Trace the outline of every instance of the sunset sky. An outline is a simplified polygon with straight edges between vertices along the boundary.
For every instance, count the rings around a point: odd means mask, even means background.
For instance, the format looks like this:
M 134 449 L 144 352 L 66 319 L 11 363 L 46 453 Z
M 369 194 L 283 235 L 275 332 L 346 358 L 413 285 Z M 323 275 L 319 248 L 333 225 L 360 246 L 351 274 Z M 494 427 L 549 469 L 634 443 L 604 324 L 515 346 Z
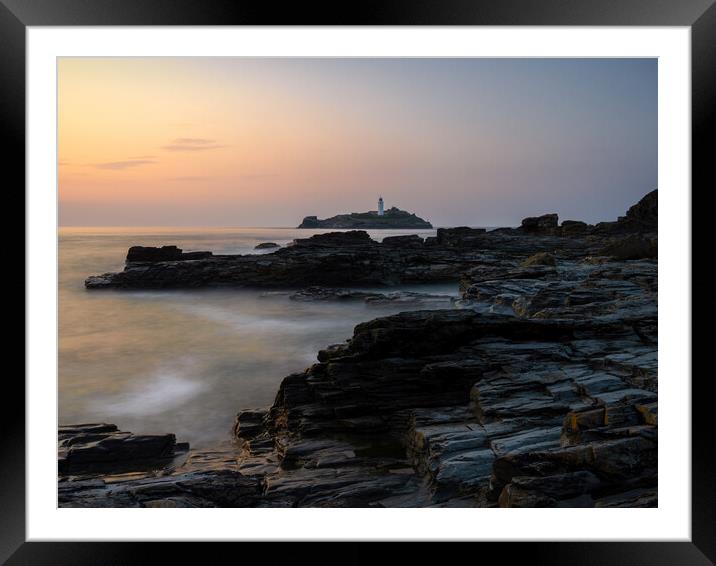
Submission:
M 562 219 L 612 220 L 657 185 L 657 59 L 299 59 L 221 58 L 71 58 L 58 61 L 59 106 L 58 182 L 61 226 L 296 226 L 305 215 L 329 216 L 343 212 L 374 210 L 379 195 L 390 205 L 409 210 L 439 226 L 458 225 L 488 226 L 517 224 L 525 216 L 557 211 Z

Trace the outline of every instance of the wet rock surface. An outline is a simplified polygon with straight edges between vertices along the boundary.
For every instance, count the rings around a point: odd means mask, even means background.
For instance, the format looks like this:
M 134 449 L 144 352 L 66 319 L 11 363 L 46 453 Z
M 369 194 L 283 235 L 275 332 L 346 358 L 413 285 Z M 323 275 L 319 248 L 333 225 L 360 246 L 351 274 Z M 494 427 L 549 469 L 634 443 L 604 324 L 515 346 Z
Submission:
M 525 234 L 521 228 L 492 234 L 466 228 L 448 229 L 419 244 L 415 239 L 379 244 L 356 232 L 297 241 L 293 249 L 333 248 L 334 238 L 343 238 L 343 249 L 399 248 L 407 254 L 431 248 L 461 258 L 460 297 L 449 309 L 408 311 L 358 324 L 350 341 L 320 350 L 317 364 L 283 379 L 272 407 L 239 411 L 234 430 L 235 444 L 215 452 L 190 452 L 182 463 L 119 478 L 95 473 L 60 475 L 60 504 L 68 506 L 152 506 L 591 507 L 640 507 L 657 505 L 658 368 L 657 351 L 657 263 L 656 258 L 622 259 L 617 255 L 597 255 L 611 238 L 623 236 L 624 223 L 652 230 L 650 196 L 645 204 L 608 227 L 572 226 L 568 229 L 588 235 L 566 238 L 555 234 L 552 219 L 527 224 L 548 235 Z M 324 286 L 295 293 L 294 300 L 384 300 L 386 295 L 333 288 Z M 655 232 L 636 232 L 639 237 L 656 241 Z

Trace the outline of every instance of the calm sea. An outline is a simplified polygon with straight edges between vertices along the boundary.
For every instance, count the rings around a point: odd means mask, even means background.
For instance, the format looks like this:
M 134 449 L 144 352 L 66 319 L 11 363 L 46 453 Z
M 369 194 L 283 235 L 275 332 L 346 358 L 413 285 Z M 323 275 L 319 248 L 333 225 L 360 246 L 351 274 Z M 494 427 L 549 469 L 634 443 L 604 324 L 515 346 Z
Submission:
M 294 302 L 284 294 L 236 290 L 148 291 L 85 291 L 83 281 L 89 275 L 122 270 L 127 249 L 133 245 L 177 245 L 187 251 L 209 250 L 221 254 L 267 253 L 252 249 L 260 242 L 271 241 L 281 244 L 327 230 L 207 228 L 60 228 L 59 238 L 59 424 L 106 421 L 135 433 L 175 433 L 179 441 L 189 441 L 194 447 L 208 447 L 227 440 L 238 409 L 271 405 L 281 379 L 316 362 L 317 350 L 349 338 L 356 323 L 402 310 L 396 307 L 368 306 L 362 303 Z M 402 288 L 457 295 L 457 284 Z M 435 231 L 396 231 L 381 230 L 369 232 L 376 240 L 391 235 L 414 233 L 433 236 Z

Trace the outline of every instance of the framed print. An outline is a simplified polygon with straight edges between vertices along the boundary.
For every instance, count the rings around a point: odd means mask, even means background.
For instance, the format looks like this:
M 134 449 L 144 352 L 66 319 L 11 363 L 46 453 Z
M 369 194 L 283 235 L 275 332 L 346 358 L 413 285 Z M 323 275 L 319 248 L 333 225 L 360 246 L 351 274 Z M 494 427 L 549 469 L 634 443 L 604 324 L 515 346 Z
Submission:
M 707 1 L 649 3 L 541 2 L 461 2 L 408 6 L 385 3 L 357 7 L 351 19 L 328 12 L 273 12 L 234 3 L 34 2 L 2 0 L 2 112 L 9 138 L 7 164 L 26 188 L 26 373 L 5 413 L 2 495 L 2 558 L 12 564 L 43 562 L 136 562 L 139 543 L 159 540 L 162 559 L 186 554 L 172 542 L 343 542 L 366 562 L 380 541 L 475 542 L 496 555 L 548 563 L 710 564 L 715 560 L 713 467 L 707 414 L 710 380 L 692 369 L 692 185 L 707 181 L 706 142 L 713 119 L 716 9 Z

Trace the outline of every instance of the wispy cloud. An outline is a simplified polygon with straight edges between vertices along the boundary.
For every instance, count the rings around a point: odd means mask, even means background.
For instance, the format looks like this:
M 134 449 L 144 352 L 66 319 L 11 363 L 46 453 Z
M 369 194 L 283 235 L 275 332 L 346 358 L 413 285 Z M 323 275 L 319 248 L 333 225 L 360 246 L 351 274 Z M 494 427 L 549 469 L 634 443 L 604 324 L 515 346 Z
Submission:
M 202 151 L 222 148 L 227 146 L 216 143 L 216 140 L 201 138 L 176 138 L 169 144 L 161 148 L 167 151 L 177 152 L 186 151 Z
M 147 159 L 130 159 L 126 160 L 98 163 L 92 165 L 96 168 L 106 170 L 124 170 L 140 166 L 152 164 L 156 163 L 156 161 Z

